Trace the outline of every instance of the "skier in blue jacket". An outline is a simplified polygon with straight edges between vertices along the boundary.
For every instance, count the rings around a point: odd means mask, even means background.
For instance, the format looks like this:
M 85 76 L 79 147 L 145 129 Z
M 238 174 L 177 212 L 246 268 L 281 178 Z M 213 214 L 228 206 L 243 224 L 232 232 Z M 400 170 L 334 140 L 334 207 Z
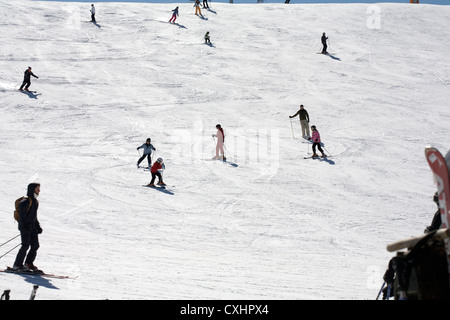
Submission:
M 137 150 L 142 149 L 144 149 L 144 152 L 140 159 L 139 159 L 137 163 L 137 164 L 138 169 L 140 164 L 147 156 L 148 160 L 149 169 L 151 166 L 151 157 L 152 151 L 156 151 L 156 148 L 151 144 L 151 140 L 149 137 L 144 144 L 137 148 Z

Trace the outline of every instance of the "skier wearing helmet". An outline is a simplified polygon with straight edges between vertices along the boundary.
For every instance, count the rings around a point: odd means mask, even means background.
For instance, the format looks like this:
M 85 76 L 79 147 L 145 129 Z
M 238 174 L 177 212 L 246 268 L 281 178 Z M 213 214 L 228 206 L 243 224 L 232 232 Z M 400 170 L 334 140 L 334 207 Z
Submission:
M 156 162 L 154 162 L 153 166 L 152 166 L 150 171 L 152 176 L 152 180 L 151 181 L 147 186 L 151 187 L 155 187 L 154 182 L 156 177 L 158 177 L 158 181 L 159 180 L 157 184 L 161 186 L 165 186 L 165 184 L 163 181 L 162 174 L 165 169 L 165 165 L 162 158 L 158 158 Z

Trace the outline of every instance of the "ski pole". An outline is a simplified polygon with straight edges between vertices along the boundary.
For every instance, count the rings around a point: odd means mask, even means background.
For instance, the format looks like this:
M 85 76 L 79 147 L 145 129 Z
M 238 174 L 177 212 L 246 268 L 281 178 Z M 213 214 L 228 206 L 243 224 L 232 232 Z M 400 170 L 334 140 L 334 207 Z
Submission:
M 33 288 L 32 293 L 31 293 L 29 301 L 30 300 L 35 300 L 35 298 L 37 290 L 39 287 L 38 285 L 34 285 Z
M 15 249 L 21 245 L 21 243 L 17 245 L 10 250 L 6 252 L 6 253 L 1 256 L 0 255 L 0 260 L 2 258 Z
M 290 118 L 291 127 L 292 133 L 293 138 L 295 139 L 296 138 L 294 134 L 293 126 L 292 122 L 292 118 Z
M 380 290 L 379 290 L 378 294 L 376 298 L 376 300 L 378 300 L 380 295 L 382 292 L 386 284 L 386 282 L 383 282 L 383 283 Z
M 6 244 L 18 237 L 21 235 L 19 233 L 18 235 L 10 239 L 2 244 L 0 244 L 0 248 L 1 247 Z

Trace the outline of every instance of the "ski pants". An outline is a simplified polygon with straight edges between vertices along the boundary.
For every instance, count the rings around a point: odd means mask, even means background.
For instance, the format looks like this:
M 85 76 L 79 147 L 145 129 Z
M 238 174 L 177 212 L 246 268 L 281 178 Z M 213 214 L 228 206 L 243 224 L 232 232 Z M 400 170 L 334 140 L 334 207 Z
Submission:
M 313 153 L 315 154 L 316 152 L 316 146 L 317 146 L 319 151 L 322 153 L 324 153 L 322 148 L 321 147 L 321 143 L 314 142 L 312 146 Z
M 203 15 L 201 13 L 200 6 L 196 6 L 196 10 L 195 12 L 196 16 L 198 12 L 199 15 Z
M 151 172 L 152 178 L 151 182 L 150 183 L 150 184 L 154 184 L 154 182 L 157 176 L 158 178 L 158 182 L 162 182 L 162 177 L 160 173 L 161 172 Z
M 31 81 L 29 80 L 25 80 L 22 84 L 20 88 L 21 91 L 23 88 L 26 90 L 30 87 L 31 83 Z M 24 87 L 25 85 L 25 89 Z
M 22 266 L 25 258 L 25 264 L 32 264 L 36 257 L 39 246 L 38 233 L 36 229 L 31 231 L 27 230 L 21 230 L 21 240 L 22 242 L 14 264 L 16 266 Z M 28 248 L 30 250 L 27 255 Z
M 327 51 L 327 44 L 325 43 L 323 43 L 323 48 L 322 53 L 326 53 Z
M 310 137 L 309 122 L 308 120 L 304 119 L 302 120 L 301 118 L 300 122 L 302 131 L 302 136 L 305 137 Z
M 177 17 L 176 14 L 173 14 L 170 20 L 168 21 L 171 22 L 175 22 Z
M 95 14 L 91 14 L 91 22 L 96 22 L 95 18 Z
M 148 158 L 148 165 L 150 169 L 151 167 L 151 154 L 144 154 L 138 161 L 138 166 L 147 156 Z
M 219 155 L 219 153 L 220 151 L 223 156 L 224 154 L 224 143 L 220 141 L 218 141 L 216 147 L 216 154 L 217 158 Z

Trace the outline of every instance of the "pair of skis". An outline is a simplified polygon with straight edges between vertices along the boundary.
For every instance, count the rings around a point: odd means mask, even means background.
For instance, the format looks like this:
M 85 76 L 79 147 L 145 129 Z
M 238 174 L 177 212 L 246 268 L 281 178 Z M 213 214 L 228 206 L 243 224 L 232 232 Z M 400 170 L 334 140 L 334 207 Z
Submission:
M 9 267 L 5 268 L 7 269 L 0 269 L 0 272 L 15 274 L 21 275 L 25 275 L 41 277 L 45 278 L 62 279 L 72 279 L 70 276 L 45 273 L 44 272 L 39 270 L 39 271 L 14 270 L 13 268 Z

